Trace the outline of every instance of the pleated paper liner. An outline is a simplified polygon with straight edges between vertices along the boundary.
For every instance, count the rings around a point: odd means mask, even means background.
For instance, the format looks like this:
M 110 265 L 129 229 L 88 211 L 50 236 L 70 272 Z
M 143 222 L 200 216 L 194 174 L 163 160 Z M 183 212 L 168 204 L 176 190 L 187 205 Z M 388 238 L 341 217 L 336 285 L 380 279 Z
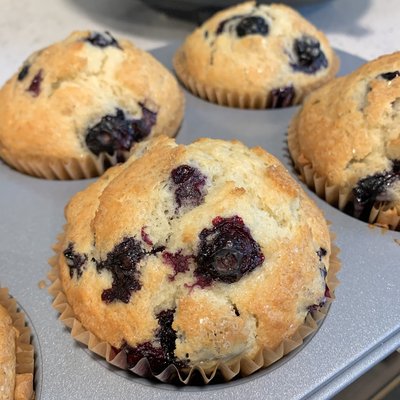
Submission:
M 13 321 L 13 325 L 17 330 L 19 334 L 17 338 L 16 349 L 16 388 L 15 397 L 20 399 L 29 400 L 34 398 L 33 386 L 34 364 L 34 349 L 31 343 L 31 329 L 26 325 L 24 313 L 19 310 L 16 300 L 10 296 L 7 288 L 0 288 L 0 304 L 7 310 Z
M 118 163 L 116 153 L 112 156 L 102 153 L 98 156 L 88 154 L 80 158 L 72 158 L 64 161 L 54 157 L 25 157 L 17 158 L 8 154 L 3 152 L 1 156 L 5 162 L 20 172 L 37 177 L 50 180 L 73 180 L 90 178 L 100 176 L 109 167 Z M 125 151 L 120 155 L 126 160 L 129 156 L 129 152 Z
M 212 103 L 235 108 L 248 109 L 270 109 L 287 107 L 300 104 L 305 96 L 331 79 L 336 75 L 340 64 L 339 59 L 335 54 L 332 60 L 331 69 L 330 73 L 323 78 L 319 78 L 316 82 L 301 88 L 294 88 L 289 83 L 287 88 L 277 89 L 268 93 L 262 90 L 258 92 L 246 92 L 245 85 L 240 92 L 217 88 L 199 82 L 186 71 L 183 59 L 185 58 L 183 49 L 178 49 L 173 59 L 173 66 L 178 77 L 187 89 L 196 96 Z
M 345 189 L 337 186 L 328 184 L 326 177 L 321 176 L 316 172 L 314 170 L 311 163 L 306 161 L 302 162 L 294 161 L 296 168 L 299 172 L 303 181 L 306 183 L 309 188 L 315 192 L 318 196 L 326 201 L 333 206 L 343 211 L 350 209 L 353 202 L 352 188 Z M 368 223 L 393 230 L 400 230 L 400 212 L 394 207 L 390 207 L 384 202 L 375 202 L 372 207 L 367 217 Z M 353 217 L 358 218 L 355 214 L 347 213 Z
M 153 378 L 165 383 L 191 384 L 192 378 L 200 376 L 205 385 L 210 382 L 218 375 L 225 381 L 229 381 L 238 376 L 247 376 L 274 363 L 301 345 L 306 337 L 315 332 L 326 315 L 330 304 L 335 297 L 333 293 L 339 282 L 336 276 L 340 268 L 340 262 L 338 258 L 339 249 L 333 243 L 334 237 L 331 232 L 331 252 L 328 275 L 326 279 L 330 292 L 331 298 L 327 297 L 327 301 L 321 309 L 308 314 L 305 320 L 292 337 L 286 339 L 275 349 L 264 348 L 258 352 L 254 358 L 242 357 L 237 357 L 228 361 L 222 362 L 212 368 L 208 368 L 204 365 L 198 365 L 186 370 L 179 370 L 172 364 L 158 375 L 154 375 L 146 358 L 142 358 L 130 371 L 142 377 Z M 87 330 L 77 318 L 68 302 L 59 278 L 58 258 L 62 253 L 62 246 L 64 234 L 60 234 L 57 243 L 53 248 L 55 254 L 49 261 L 51 268 L 48 277 L 52 283 L 48 292 L 54 297 L 53 306 L 60 314 L 59 318 L 62 323 L 71 329 L 71 336 L 77 341 L 82 343 L 95 353 L 106 359 L 109 363 L 122 369 L 128 369 L 126 356 L 123 351 L 118 352 L 109 344 L 101 340 L 95 335 Z

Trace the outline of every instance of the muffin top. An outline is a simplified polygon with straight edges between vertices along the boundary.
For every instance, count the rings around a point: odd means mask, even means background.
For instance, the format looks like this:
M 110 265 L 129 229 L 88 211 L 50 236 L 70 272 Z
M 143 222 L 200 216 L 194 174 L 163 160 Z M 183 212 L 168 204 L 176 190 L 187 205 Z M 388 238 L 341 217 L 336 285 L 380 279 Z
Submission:
M 84 327 L 116 348 L 126 352 L 129 366 L 133 367 L 140 358 L 147 357 L 153 370 L 158 373 L 171 363 L 182 369 L 197 365 L 208 368 L 238 356 L 254 357 L 264 347 L 275 348 L 302 325 L 308 313 L 324 304 L 327 295 L 325 278 L 329 267 L 330 243 L 329 233 L 323 215 L 290 176 L 278 160 L 260 148 L 249 149 L 240 143 L 206 139 L 201 139 L 187 146 L 177 145 L 172 139 L 161 137 L 137 146 L 126 163 L 109 169 L 100 179 L 73 197 L 66 208 L 66 226 L 58 262 L 61 282 L 68 301 Z
M 231 95 L 238 94 L 251 97 L 259 96 L 266 101 L 257 108 L 268 107 L 282 107 L 299 103 L 305 94 L 333 77 L 338 69 L 338 59 L 325 36 L 293 9 L 280 4 L 265 5 L 250 1 L 224 10 L 215 14 L 192 33 L 177 52 L 174 59 L 175 70 L 185 84 L 193 80 L 194 89 L 204 85 L 209 90 L 225 91 Z
M 55 159 L 59 160 L 72 159 L 82 160 L 86 157 L 98 158 L 103 155 L 121 162 L 134 143 L 162 133 L 170 136 L 175 135 L 183 116 L 184 99 L 175 79 L 158 61 L 126 40 L 117 40 L 108 33 L 83 31 L 73 33 L 67 38 L 31 55 L 16 74 L 0 89 L 0 118 L 2 122 L 0 129 L 0 156 L 10 163 L 14 159 Z
M 289 129 L 289 149 L 296 164 L 300 166 L 311 164 L 316 174 L 327 178 L 327 185 L 337 186 L 343 191 L 352 191 L 356 201 L 360 203 L 379 201 L 384 201 L 400 210 L 400 51 L 389 55 L 385 55 L 363 65 L 349 75 L 335 79 L 308 96 L 298 114 L 293 120 Z

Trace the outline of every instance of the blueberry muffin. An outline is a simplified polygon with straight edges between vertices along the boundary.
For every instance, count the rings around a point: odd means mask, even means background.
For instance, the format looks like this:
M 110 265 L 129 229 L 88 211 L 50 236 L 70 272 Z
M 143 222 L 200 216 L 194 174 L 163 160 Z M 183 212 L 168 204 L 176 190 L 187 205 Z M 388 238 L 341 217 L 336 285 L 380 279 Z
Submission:
M 137 142 L 161 134 L 172 136 L 176 134 L 183 117 L 184 98 L 173 75 L 149 54 L 139 49 L 126 40 L 116 40 L 110 33 L 86 32 L 74 32 L 67 38 L 33 54 L 24 63 L 20 69 L 0 90 L 0 120 L 0 157 L 11 166 L 25 173 L 48 179 L 75 179 L 100 175 L 110 165 L 124 161 L 129 151 Z
M 20 333 L 17 328 L 13 325 L 13 320 L 6 308 L 0 304 L 0 400 L 29 400 L 33 398 L 33 377 L 31 373 L 19 374 L 17 372 L 17 351 L 21 351 L 18 347 L 18 337 Z
M 171 139 L 163 136 L 136 146 L 127 162 L 108 170 L 99 180 L 73 197 L 66 208 L 66 228 L 59 246 L 57 265 L 62 291 L 76 318 L 87 330 L 111 345 L 114 352 L 125 355 L 129 369 L 146 357 L 153 374 L 160 374 L 172 364 L 184 374 L 196 366 L 208 371 L 235 360 L 246 358 L 259 361 L 265 349 L 273 350 L 295 334 L 309 316 L 321 308 L 332 295 L 326 283 L 331 251 L 330 236 L 322 214 L 290 176 L 278 160 L 260 148 L 249 149 L 240 143 L 206 139 L 201 139 L 187 146 L 178 145 Z
M 217 13 L 192 33 L 178 50 L 174 58 L 174 68 L 179 78 L 192 93 L 206 100 L 223 105 L 245 108 L 280 108 L 300 103 L 306 94 L 331 79 L 338 72 L 339 61 L 323 33 L 319 31 L 294 10 L 281 4 L 266 5 L 251 1 L 229 8 Z
M 288 144 L 294 163 L 302 173 L 308 185 L 329 202 L 357 218 L 370 222 L 384 225 L 396 230 L 400 230 L 400 52 L 383 56 L 362 66 L 347 76 L 335 79 L 309 96 L 305 101 L 302 108 L 293 120 L 289 129 Z

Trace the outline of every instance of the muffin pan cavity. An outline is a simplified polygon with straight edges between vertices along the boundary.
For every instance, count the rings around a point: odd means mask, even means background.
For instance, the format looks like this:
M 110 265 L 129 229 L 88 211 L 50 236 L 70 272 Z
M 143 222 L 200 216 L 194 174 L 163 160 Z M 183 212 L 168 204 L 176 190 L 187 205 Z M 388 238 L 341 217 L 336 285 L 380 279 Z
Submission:
M 2 282 L 23 306 L 38 337 L 34 342 L 39 369 L 36 380 L 36 389 L 41 400 L 64 399 L 86 399 L 141 398 L 175 400 L 229 399 L 250 398 L 257 400 L 274 399 L 329 398 L 373 365 L 400 346 L 400 303 L 392 300 L 400 298 L 400 276 L 398 268 L 400 233 L 373 228 L 339 211 L 320 199 L 301 182 L 303 188 L 324 212 L 327 219 L 332 222 L 331 229 L 337 236 L 336 244 L 341 250 L 340 256 L 342 267 L 339 276 L 341 283 L 335 293 L 336 299 L 318 332 L 296 352 L 274 365 L 249 377 L 226 384 L 184 387 L 161 384 L 118 370 L 103 362 L 94 354 L 87 351 L 70 337 L 70 332 L 59 322 L 57 311 L 51 306 L 52 298 L 46 289 L 39 289 L 39 282 L 45 278 L 50 269 L 47 261 L 53 254 L 52 247 L 64 223 L 64 206 L 72 195 L 86 187 L 93 180 L 67 181 L 47 181 L 26 176 L 0 162 L 0 207 L 1 213 L 0 236 L 0 276 Z M 287 126 L 297 107 L 277 110 L 239 110 L 211 104 L 185 92 L 187 104 L 185 118 L 177 138 L 178 143 L 189 143 L 199 137 L 238 139 L 249 146 L 261 146 L 279 158 L 292 173 L 293 168 L 285 152 Z M 348 73 L 363 63 L 363 60 L 339 51 L 342 66 L 341 74 Z M 171 58 L 178 47 L 173 45 L 154 51 L 154 55 L 171 70 Z

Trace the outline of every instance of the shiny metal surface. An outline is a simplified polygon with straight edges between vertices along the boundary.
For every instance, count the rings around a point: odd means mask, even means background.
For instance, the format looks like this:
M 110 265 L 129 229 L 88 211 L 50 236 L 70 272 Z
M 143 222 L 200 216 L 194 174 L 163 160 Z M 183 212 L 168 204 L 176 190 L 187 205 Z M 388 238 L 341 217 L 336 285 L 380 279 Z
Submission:
M 0 163 L 0 283 L 9 288 L 29 317 L 29 323 L 33 327 L 37 366 L 37 399 L 47 400 L 62 399 L 103 399 L 230 400 L 247 398 L 252 400 L 281 399 L 320 399 L 329 398 L 387 355 L 400 346 L 400 279 L 399 265 L 400 245 L 394 241 L 400 239 L 400 233 L 373 229 L 333 208 L 305 189 L 323 210 L 337 236 L 337 244 L 341 249 L 342 270 L 339 275 L 341 283 L 336 292 L 336 298 L 322 326 L 312 339 L 295 354 L 284 359 L 275 366 L 234 382 L 204 387 L 178 387 L 155 383 L 114 368 L 73 340 L 68 331 L 57 319 L 57 313 L 51 306 L 52 299 L 45 289 L 39 289 L 38 284 L 50 270 L 46 260 L 52 256 L 51 247 L 64 224 L 63 207 L 71 196 L 88 185 L 93 180 L 68 182 L 46 181 L 23 175 Z M 277 110 L 239 110 L 213 105 L 187 94 L 186 117 L 176 141 L 188 143 L 201 136 L 229 139 L 236 138 L 250 146 L 261 145 L 275 155 L 293 172 L 286 155 L 285 134 L 288 123 L 296 108 Z M 342 62 L 342 73 L 347 73 L 361 64 L 363 60 L 339 51 Z M 175 45 L 153 51 L 157 58 L 169 67 Z

